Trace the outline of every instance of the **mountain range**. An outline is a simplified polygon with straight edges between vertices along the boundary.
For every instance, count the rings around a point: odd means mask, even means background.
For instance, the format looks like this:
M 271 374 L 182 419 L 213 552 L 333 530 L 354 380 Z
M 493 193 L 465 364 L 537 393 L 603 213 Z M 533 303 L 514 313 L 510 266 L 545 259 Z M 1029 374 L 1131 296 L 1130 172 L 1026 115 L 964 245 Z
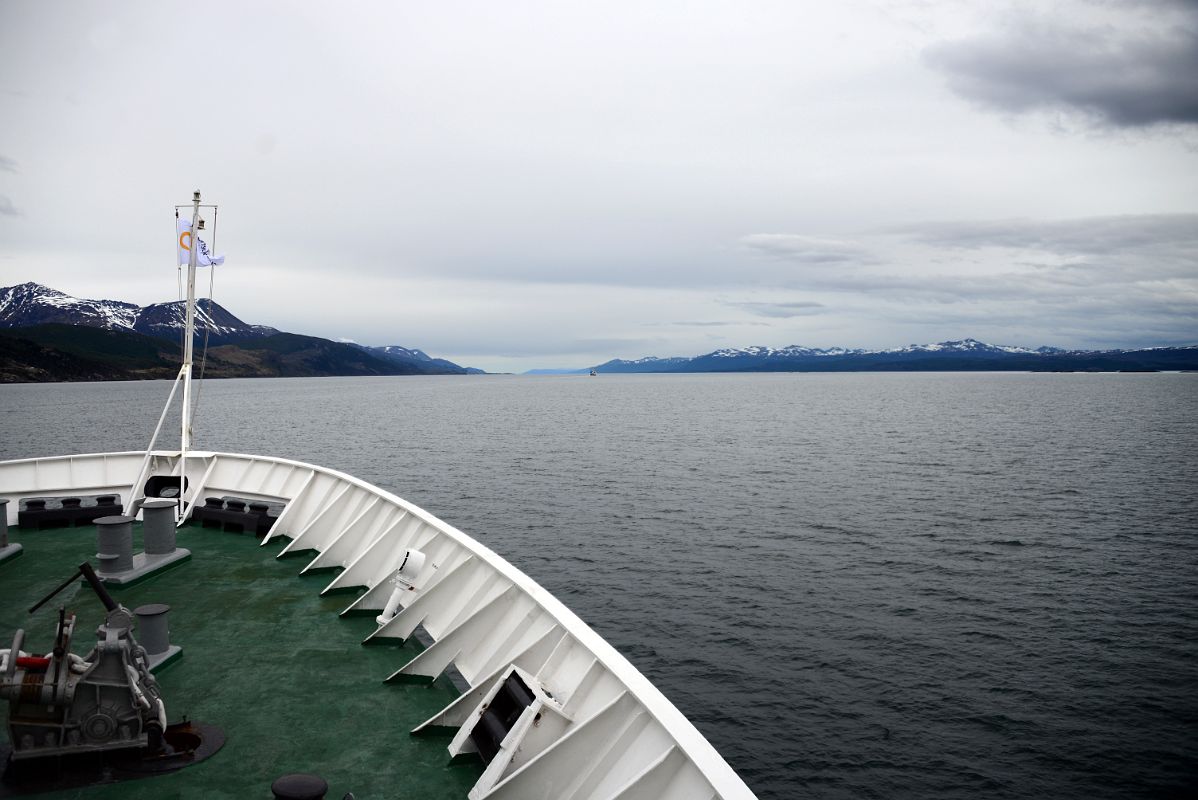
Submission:
M 0 382 L 172 378 L 181 362 L 185 307 L 181 300 L 141 306 L 120 301 L 81 299 L 33 282 L 0 289 Z M 615 359 L 583 369 L 533 370 L 526 374 L 741 372 L 926 371 L 1099 371 L 1198 370 L 1198 346 L 1092 351 L 1043 346 L 1035 348 L 991 344 L 970 338 L 876 350 L 843 347 L 817 348 L 799 346 L 727 348 L 693 357 Z M 205 351 L 204 374 L 210 377 L 282 377 L 356 375 L 475 374 L 483 372 L 401 345 L 369 346 L 283 332 L 269 326 L 245 323 L 219 304 L 203 299 L 197 307 L 197 361 Z
M 0 289 L 0 382 L 79 380 L 108 380 L 173 377 L 180 364 L 186 305 L 178 301 L 139 306 L 121 301 L 81 299 L 33 282 Z M 373 347 L 283 332 L 268 326 L 245 323 L 217 303 L 202 299 L 196 306 L 196 345 L 197 361 L 206 342 L 205 375 L 212 377 L 285 377 L 345 375 L 467 374 L 482 371 L 430 356 L 420 350 L 396 345 Z
M 737 372 L 932 371 L 1064 371 L 1087 370 L 1100 371 L 1187 370 L 1198 369 L 1198 346 L 1090 351 L 1044 346 L 1033 348 L 989 344 L 972 338 L 929 344 L 915 344 L 881 350 L 837 347 L 813 348 L 794 345 L 782 348 L 760 346 L 722 349 L 694 357 L 648 357 L 635 360 L 614 359 L 594 366 L 575 370 L 536 370 L 529 374 L 638 373 Z

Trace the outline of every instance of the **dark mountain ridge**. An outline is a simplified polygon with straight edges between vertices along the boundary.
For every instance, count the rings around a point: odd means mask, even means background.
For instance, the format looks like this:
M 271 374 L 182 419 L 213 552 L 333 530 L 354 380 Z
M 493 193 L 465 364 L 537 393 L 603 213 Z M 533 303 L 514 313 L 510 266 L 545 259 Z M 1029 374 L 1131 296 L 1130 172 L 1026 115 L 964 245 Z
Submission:
M 32 282 L 0 289 L 0 328 L 20 328 L 46 324 L 66 324 L 137 333 L 164 338 L 181 339 L 185 323 L 185 303 L 181 301 L 157 303 L 143 307 L 120 301 L 76 298 L 54 289 Z M 247 324 L 213 301 L 203 299 L 197 303 L 196 324 L 198 339 L 206 333 L 210 344 L 221 344 L 277 334 L 279 330 L 266 326 Z
M 180 301 L 157 303 L 143 307 L 119 301 L 83 299 L 31 282 L 0 289 L 0 381 L 108 380 L 172 377 L 181 362 L 181 347 L 185 323 L 185 304 Z M 268 326 L 247 324 L 217 303 L 202 299 L 197 305 L 196 326 L 197 362 L 205 340 L 209 348 L 205 374 L 210 377 L 289 377 L 339 375 L 397 375 L 482 373 L 413 349 L 398 346 L 370 347 L 283 332 Z
M 634 360 L 614 359 L 596 366 L 570 371 L 575 374 L 584 374 L 592 369 L 604 373 L 758 372 L 915 371 L 1054 371 L 1183 370 L 1198 369 L 1198 346 L 1089 351 L 1043 346 L 1036 348 L 989 344 L 968 337 L 967 339 L 878 350 L 839 348 L 811 348 L 794 345 L 778 349 L 760 346 L 722 349 L 695 357 L 645 358 Z

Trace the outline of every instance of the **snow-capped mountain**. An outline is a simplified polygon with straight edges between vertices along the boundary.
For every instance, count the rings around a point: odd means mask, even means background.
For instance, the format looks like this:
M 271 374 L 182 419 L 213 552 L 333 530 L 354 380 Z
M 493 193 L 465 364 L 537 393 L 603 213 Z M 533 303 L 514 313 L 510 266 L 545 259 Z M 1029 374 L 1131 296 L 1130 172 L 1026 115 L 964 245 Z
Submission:
M 383 346 L 374 346 L 354 345 L 384 360 L 399 364 L 413 365 L 421 371 L 434 371 L 445 374 L 485 374 L 482 370 L 461 366 L 445 359 L 431 357 L 422 350 L 395 345 Z
M 331 375 L 346 374 L 450 374 L 483 373 L 478 369 L 459 366 L 445 359 L 435 358 L 420 350 L 400 346 L 370 347 L 348 342 L 333 342 L 316 337 L 283 333 L 272 327 L 245 323 L 217 303 L 201 299 L 196 308 L 197 340 L 205 339 L 210 346 L 236 344 L 244 350 L 260 350 L 268 344 L 258 341 L 273 336 L 267 349 L 275 353 L 275 359 L 256 374 L 247 367 L 246 374 Z M 25 328 L 50 324 L 61 324 L 139 334 L 180 343 L 185 325 L 186 304 L 181 301 L 157 303 L 143 307 L 119 301 L 82 299 L 36 283 L 30 282 L 0 289 L 0 329 Z M 278 365 L 279 353 L 288 353 L 288 364 Z M 360 353 L 371 356 L 364 361 Z
M 0 327 L 11 328 L 53 323 L 80 325 L 110 329 L 133 331 L 140 308 L 133 304 L 108 300 L 91 300 L 76 298 L 59 291 L 31 282 L 0 289 Z
M 1035 349 L 1019 346 L 993 345 L 971 338 L 961 340 L 924 344 L 914 344 L 880 350 L 869 350 L 858 348 L 833 347 L 829 348 L 813 348 L 796 345 L 779 348 L 763 346 L 751 346 L 743 348 L 725 348 L 695 358 L 733 358 L 754 357 L 777 358 L 817 357 L 895 353 L 1033 353 L 1067 352 L 1059 348 L 1043 347 Z
M 737 358 L 746 356 L 757 357 L 776 357 L 781 358 L 811 356 L 833 356 L 864 353 L 868 351 L 857 349 L 848 349 L 840 347 L 826 348 L 810 348 L 797 345 L 791 345 L 786 347 L 777 349 L 764 346 L 752 346 L 744 348 L 725 348 L 699 357 L 722 358 Z
M 387 346 L 375 346 L 369 347 L 370 350 L 381 355 L 403 358 L 408 360 L 429 361 L 434 360 L 420 349 L 408 348 L 397 345 L 391 345 Z
M 196 327 L 198 332 L 208 331 L 210 342 L 218 342 L 251 339 L 276 334 L 278 330 L 272 327 L 245 323 L 217 303 L 202 299 L 196 306 Z M 185 328 L 186 305 L 182 300 L 145 306 L 140 311 L 134 330 L 139 333 L 166 338 L 177 338 Z
M 837 347 L 825 348 L 812 348 L 795 345 L 777 349 L 763 346 L 752 346 L 744 348 L 726 348 L 695 358 L 738 358 L 747 357 L 785 358 L 914 353 L 1004 354 L 1044 354 L 1070 352 L 1060 348 L 1044 346 L 1035 349 L 1019 346 L 990 344 L 971 338 L 925 344 L 915 344 L 879 350 Z
M 647 368 L 646 371 L 663 371 L 667 368 L 687 364 L 691 359 L 684 357 L 670 357 L 666 358 L 650 357 L 645 357 L 637 360 L 614 359 L 600 366 L 616 366 L 632 368 Z
M 1037 351 L 1026 347 L 988 344 L 972 338 L 967 338 L 962 340 L 928 344 L 913 344 L 902 347 L 892 348 L 877 352 L 894 353 L 917 352 L 924 353 L 947 352 L 970 353 L 1032 353 Z
M 0 289 L 0 328 L 15 328 L 54 323 L 92 327 L 133 332 L 160 338 L 179 339 L 185 324 L 185 304 L 181 301 L 158 303 L 143 307 L 119 301 L 76 298 L 54 289 L 32 282 Z M 197 304 L 197 334 L 207 332 L 211 345 L 268 336 L 279 332 L 273 327 L 246 324 L 215 302 L 203 300 Z
M 1010 370 L 1137 369 L 1189 369 L 1195 351 L 1194 347 L 1099 351 L 1068 350 L 1051 346 L 1031 347 L 989 344 L 972 338 L 875 350 L 842 347 L 814 348 L 795 345 L 779 348 L 760 346 L 725 348 L 691 358 L 676 357 L 664 359 L 648 357 L 635 360 L 615 359 L 593 367 L 596 372 L 721 372 L 744 371 L 799 371 Z

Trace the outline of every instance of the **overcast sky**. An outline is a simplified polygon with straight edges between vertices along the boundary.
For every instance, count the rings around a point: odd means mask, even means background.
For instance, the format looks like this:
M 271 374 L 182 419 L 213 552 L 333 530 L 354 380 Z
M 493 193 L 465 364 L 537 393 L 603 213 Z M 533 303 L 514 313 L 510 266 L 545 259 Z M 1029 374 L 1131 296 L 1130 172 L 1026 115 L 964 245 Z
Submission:
M 400 344 L 490 370 L 586 366 L 614 357 L 696 355 L 729 345 L 880 347 L 972 337 L 997 343 L 1101 348 L 1198 342 L 1198 4 L 1191 2 L 646 2 L 164 3 L 71 3 L 7 0 L 0 4 L 0 286 L 34 280 L 77 296 L 147 303 L 176 298 L 173 207 L 197 188 L 220 207 L 215 248 L 229 259 L 217 270 L 215 299 L 247 322 L 368 344 Z

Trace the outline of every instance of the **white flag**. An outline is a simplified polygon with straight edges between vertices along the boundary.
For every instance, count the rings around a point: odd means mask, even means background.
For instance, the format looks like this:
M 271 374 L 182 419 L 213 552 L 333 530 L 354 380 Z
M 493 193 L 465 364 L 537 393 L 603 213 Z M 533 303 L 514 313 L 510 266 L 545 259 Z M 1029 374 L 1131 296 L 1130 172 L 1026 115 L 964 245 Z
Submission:
M 177 221 L 177 257 L 178 265 L 185 265 L 189 263 L 190 252 L 193 239 L 190 220 L 180 217 Z M 198 237 L 194 237 L 194 241 L 198 244 L 198 251 L 196 255 L 196 265 L 202 267 L 213 265 L 222 265 L 225 259 L 225 255 L 212 255 L 204 241 Z

